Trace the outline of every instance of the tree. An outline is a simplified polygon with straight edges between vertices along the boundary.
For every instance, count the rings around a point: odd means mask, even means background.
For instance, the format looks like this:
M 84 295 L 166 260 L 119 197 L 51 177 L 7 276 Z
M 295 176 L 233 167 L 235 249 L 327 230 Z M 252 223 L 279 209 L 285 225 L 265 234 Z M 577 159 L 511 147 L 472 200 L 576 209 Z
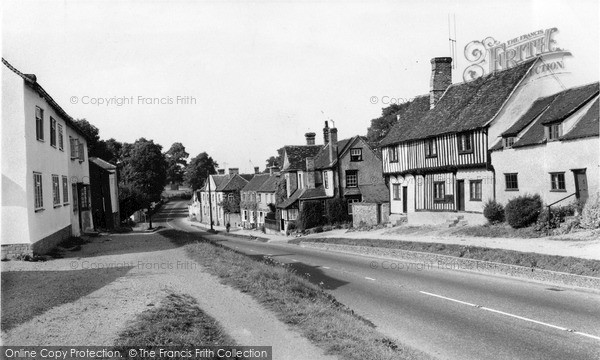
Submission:
M 367 134 L 367 142 L 375 147 L 378 147 L 378 143 L 385 137 L 396 122 L 396 118 L 395 114 L 403 109 L 408 106 L 409 103 L 405 103 L 401 104 L 393 104 L 388 107 L 382 109 L 382 116 L 371 120 L 371 125 L 368 129 Z
M 281 168 L 283 165 L 283 148 L 281 148 L 277 150 L 278 154 L 278 156 L 273 156 L 269 157 L 266 161 L 266 168 L 264 172 L 267 173 L 270 171 L 270 167 L 276 167 Z
M 160 201 L 166 181 L 166 171 L 167 165 L 164 157 L 161 151 L 162 146 L 144 138 L 140 138 L 135 143 L 131 145 L 131 150 L 125 159 L 121 175 L 122 187 L 135 199 L 136 203 L 143 208 L 147 208 L 149 217 L 149 227 L 152 228 L 153 203 Z
M 185 151 L 185 147 L 179 142 L 174 142 L 171 147 L 165 154 L 165 158 L 167 163 L 167 181 L 171 183 L 180 183 L 183 181 L 185 168 L 187 165 L 187 159 L 190 155 Z
M 228 214 L 233 213 L 239 213 L 240 211 L 240 205 L 241 199 L 240 194 L 239 192 L 235 192 L 229 194 L 223 198 L 223 199 L 219 205 L 223 208 L 224 212 Z
M 195 157 L 191 159 L 185 170 L 184 175 L 184 180 L 192 190 L 196 190 L 201 188 L 207 178 L 209 174 L 216 174 L 216 169 L 218 165 L 206 152 L 202 152 Z

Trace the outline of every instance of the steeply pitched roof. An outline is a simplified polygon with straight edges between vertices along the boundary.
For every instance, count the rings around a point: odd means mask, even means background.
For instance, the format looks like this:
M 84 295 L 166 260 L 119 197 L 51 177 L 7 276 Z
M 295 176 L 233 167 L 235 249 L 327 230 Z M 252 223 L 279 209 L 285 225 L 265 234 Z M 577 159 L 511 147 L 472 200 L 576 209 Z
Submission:
M 240 190 L 245 187 L 244 186 L 248 184 L 248 180 L 245 179 L 238 174 L 234 174 L 236 175 L 229 175 L 230 177 L 229 181 L 225 184 L 223 185 L 219 191 L 233 191 Z
M 88 137 L 79 127 L 75 122 L 73 118 L 64 111 L 58 104 L 43 88 L 37 81 L 37 77 L 33 74 L 25 74 L 19 71 L 6 60 L 2 57 L 2 61 L 5 66 L 13 72 L 22 78 L 28 86 L 35 90 L 39 95 L 45 99 L 61 118 L 72 128 L 82 136 L 88 141 L 91 141 Z
M 322 147 L 322 145 L 297 145 L 293 146 L 292 145 L 288 146 L 284 146 L 284 151 L 287 157 L 289 164 L 281 171 L 286 171 L 301 170 L 306 171 L 306 158 L 310 158 L 316 156 Z
M 569 89 L 559 93 L 548 109 L 542 114 L 540 121 L 544 125 L 564 120 L 587 103 L 590 99 L 598 94 L 599 90 L 599 83 L 597 82 L 591 84 Z
M 394 118 L 400 117 L 384 138 L 380 141 L 380 146 L 392 145 L 401 141 L 403 131 L 404 131 L 402 124 L 410 124 L 410 122 L 419 122 L 422 116 L 424 116 L 430 108 L 430 97 L 429 94 L 418 96 L 411 101 L 401 105 L 401 109 L 397 112 L 388 116 Z
M 557 93 L 553 95 L 536 100 L 533 104 L 524 115 L 515 122 L 510 128 L 505 131 L 502 135 L 504 137 L 516 136 L 541 114 L 544 110 L 545 111 L 552 101 L 557 97 Z
M 210 189 L 213 191 L 223 191 L 223 188 L 227 183 L 230 179 L 230 175 L 210 175 L 213 180 L 215 183 L 215 189 Z
M 433 108 L 420 117 L 416 116 L 412 117 L 401 115 L 401 119 L 395 125 L 386 138 L 382 140 L 381 145 L 385 146 L 405 141 L 414 140 L 450 133 L 472 130 L 486 126 L 496 115 L 515 88 L 526 75 L 537 59 L 533 59 L 506 70 L 493 73 L 471 82 L 451 85 Z
M 275 175 L 270 175 L 268 178 L 261 186 L 258 190 L 260 192 L 276 192 L 278 187 L 278 179 L 279 177 Z
M 98 166 L 106 170 L 115 170 L 117 167 L 114 165 L 102 159 L 95 157 L 90 157 L 89 159 L 91 163 L 93 163 Z
M 277 205 L 278 208 L 282 208 L 285 209 L 290 207 L 296 203 L 298 199 L 303 193 L 306 189 L 298 189 L 293 193 L 292 193 L 290 197 L 285 200 L 281 203 Z
M 520 138 L 513 146 L 514 148 L 532 145 L 541 144 L 546 141 L 545 126 L 552 123 L 564 120 L 576 111 L 590 102 L 593 97 L 597 97 L 599 91 L 598 82 L 591 84 L 566 90 L 551 96 L 552 100 L 531 126 Z M 569 132 L 564 134 L 559 140 L 568 139 L 570 140 L 582 137 L 595 136 L 598 134 L 598 111 L 597 100 L 592 106 Z M 592 112 L 595 106 L 596 112 Z
M 321 169 L 328 168 L 334 166 L 337 161 L 337 156 L 331 163 L 329 160 L 329 152 L 330 144 L 328 143 L 322 147 L 320 151 L 315 155 L 315 169 Z M 341 154 L 344 150 L 352 141 L 355 137 L 345 139 L 338 141 L 338 154 Z
M 304 189 L 304 191 L 299 198 L 301 200 L 321 199 L 327 197 L 325 190 L 323 186 L 318 186 L 320 187 Z
M 599 99 L 596 99 L 590 108 L 577 123 L 572 130 L 562 137 L 562 140 L 571 140 L 581 138 L 592 137 L 600 135 L 600 122 L 599 120 L 600 116 Z
M 238 175 L 248 181 L 251 181 L 254 177 L 257 174 L 240 174 Z
M 261 186 L 269 179 L 270 175 L 268 174 L 257 174 L 243 187 L 242 191 L 258 191 Z

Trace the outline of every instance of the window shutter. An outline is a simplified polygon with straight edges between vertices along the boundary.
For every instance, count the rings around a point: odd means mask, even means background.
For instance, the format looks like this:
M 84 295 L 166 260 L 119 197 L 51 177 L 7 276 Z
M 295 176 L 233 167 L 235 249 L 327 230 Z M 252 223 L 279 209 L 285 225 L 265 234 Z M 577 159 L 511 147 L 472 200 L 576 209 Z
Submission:
M 84 155 L 85 157 L 84 149 L 84 145 L 83 143 L 79 143 L 78 146 L 78 157 L 80 161 L 84 161 L 85 160 Z

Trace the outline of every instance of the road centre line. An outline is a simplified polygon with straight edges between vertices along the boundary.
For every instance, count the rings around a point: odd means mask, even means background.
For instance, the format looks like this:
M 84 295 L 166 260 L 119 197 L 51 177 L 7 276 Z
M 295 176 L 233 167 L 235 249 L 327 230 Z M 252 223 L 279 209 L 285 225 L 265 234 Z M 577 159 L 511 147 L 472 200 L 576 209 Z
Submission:
M 419 291 L 420 293 L 434 297 L 435 297 L 474 307 L 491 312 L 511 317 L 525 321 L 530 322 L 564 331 L 570 332 L 598 340 L 600 340 L 600 337 L 559 326 L 551 324 L 509 313 L 475 304 L 455 299 L 444 296 L 422 291 Z
M 376 279 L 368 277 L 365 277 L 365 279 L 373 281 L 377 280 Z

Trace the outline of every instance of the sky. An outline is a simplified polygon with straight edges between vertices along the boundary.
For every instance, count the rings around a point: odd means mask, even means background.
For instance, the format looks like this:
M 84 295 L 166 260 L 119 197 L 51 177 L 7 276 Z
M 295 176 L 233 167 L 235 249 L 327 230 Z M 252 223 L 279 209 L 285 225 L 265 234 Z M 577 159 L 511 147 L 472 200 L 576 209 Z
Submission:
M 382 107 L 428 93 L 432 57 L 451 56 L 449 48 L 449 16 L 456 21 L 450 28 L 456 41 L 453 82 L 461 82 L 463 70 L 469 65 L 463 51 L 468 42 L 491 37 L 501 42 L 542 29 L 558 28 L 555 39 L 560 47 L 573 53 L 566 63 L 569 74 L 566 87 L 599 81 L 599 6 L 597 0 L 449 1 L 281 1 L 97 1 L 2 1 L 2 56 L 23 73 L 35 73 L 38 81 L 72 118 L 85 118 L 100 129 L 100 138 L 131 142 L 141 137 L 155 140 L 166 152 L 173 142 L 182 142 L 192 157 L 206 150 L 223 168 L 236 167 L 250 173 L 255 165 L 264 168 L 266 160 L 284 146 L 305 144 L 304 133 L 317 132 L 317 143 L 321 143 L 324 120 L 334 120 L 340 139 L 366 134 L 371 119 L 380 116 Z

